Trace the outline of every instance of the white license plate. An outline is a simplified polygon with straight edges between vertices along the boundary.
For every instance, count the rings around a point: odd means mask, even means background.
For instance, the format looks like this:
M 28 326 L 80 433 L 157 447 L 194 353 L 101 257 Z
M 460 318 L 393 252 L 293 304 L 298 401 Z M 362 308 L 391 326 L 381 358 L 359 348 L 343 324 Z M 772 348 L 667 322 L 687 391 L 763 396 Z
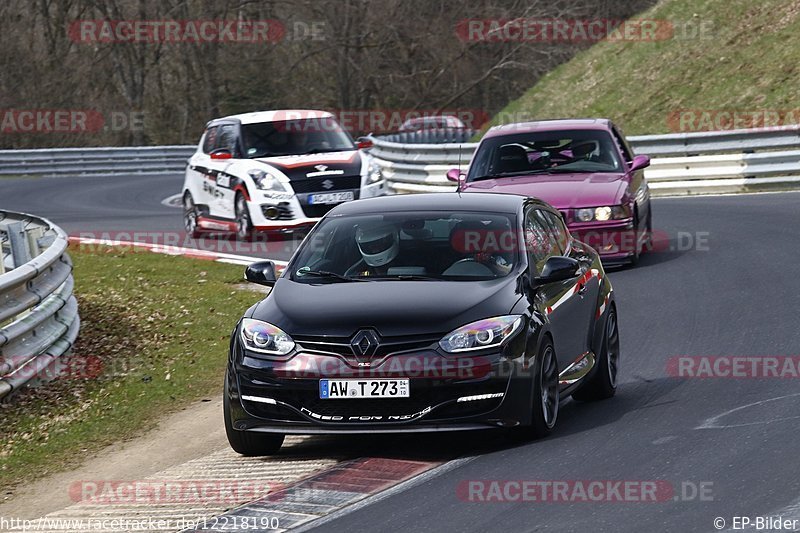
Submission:
M 309 204 L 336 204 L 355 199 L 353 191 L 345 191 L 343 192 L 314 194 L 309 196 Z
M 319 383 L 319 394 L 321 399 L 370 398 L 395 398 L 410 397 L 409 379 L 391 379 L 357 380 L 353 379 L 345 380 L 322 379 Z

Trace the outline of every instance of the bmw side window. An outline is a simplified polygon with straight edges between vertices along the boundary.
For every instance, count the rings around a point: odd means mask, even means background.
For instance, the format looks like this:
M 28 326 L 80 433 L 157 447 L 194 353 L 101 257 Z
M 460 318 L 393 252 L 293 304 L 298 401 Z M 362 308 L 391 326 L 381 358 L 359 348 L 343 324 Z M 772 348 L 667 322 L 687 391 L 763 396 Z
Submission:
M 215 148 L 217 139 L 218 127 L 216 126 L 212 126 L 206 130 L 202 148 L 202 151 L 207 154 L 211 153 Z
M 633 160 L 633 156 L 623 140 L 623 138 L 616 128 L 613 128 L 612 131 L 614 139 L 620 150 L 627 164 L 628 163 Z
M 221 149 L 230 151 L 234 156 L 237 152 L 237 141 L 236 126 L 231 125 L 220 126 L 219 136 L 216 147 L 217 150 Z

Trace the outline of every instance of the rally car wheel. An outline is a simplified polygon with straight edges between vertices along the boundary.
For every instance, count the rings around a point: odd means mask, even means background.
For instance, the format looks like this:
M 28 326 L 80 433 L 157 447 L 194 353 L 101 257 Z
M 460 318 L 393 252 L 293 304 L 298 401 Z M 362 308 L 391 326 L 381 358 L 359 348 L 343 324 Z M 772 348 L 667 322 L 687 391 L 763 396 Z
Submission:
M 244 431 L 237 430 L 233 428 L 230 414 L 230 402 L 228 392 L 228 376 L 226 371 L 223 399 L 224 422 L 227 438 L 230 445 L 233 450 L 238 453 L 245 456 L 264 456 L 276 454 L 282 446 L 285 436 L 277 433 L 264 433 Z
M 236 232 L 236 238 L 239 240 L 247 240 L 251 236 L 252 226 L 246 202 L 244 198 L 241 194 L 237 194 L 235 202 Z
M 200 237 L 201 233 L 198 228 L 198 211 L 193 201 L 191 194 L 187 192 L 184 196 L 183 201 L 183 206 L 184 212 L 183 217 L 185 230 L 192 238 L 196 238 Z
M 615 395 L 616 391 L 620 352 L 619 336 L 616 312 L 612 304 L 608 311 L 601 350 L 597 362 L 598 367 L 591 380 L 574 393 L 571 396 L 578 401 L 595 401 L 609 398 Z

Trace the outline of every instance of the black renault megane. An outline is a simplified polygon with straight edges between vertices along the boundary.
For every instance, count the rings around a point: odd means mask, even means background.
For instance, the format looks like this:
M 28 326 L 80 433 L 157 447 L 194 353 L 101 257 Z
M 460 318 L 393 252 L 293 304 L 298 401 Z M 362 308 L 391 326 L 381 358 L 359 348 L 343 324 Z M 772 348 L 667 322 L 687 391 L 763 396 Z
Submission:
M 406 432 L 506 428 L 525 437 L 542 437 L 554 429 L 562 399 L 597 400 L 614 396 L 619 358 L 619 340 L 614 294 L 595 250 L 571 237 L 559 212 L 544 202 L 523 196 L 486 193 L 469 194 L 444 193 L 385 197 L 349 202 L 332 209 L 310 232 L 280 275 L 271 261 L 257 262 L 246 269 L 247 280 L 273 287 L 268 296 L 247 310 L 232 334 L 224 391 L 224 413 L 227 436 L 234 451 L 247 455 L 275 454 L 288 434 Z

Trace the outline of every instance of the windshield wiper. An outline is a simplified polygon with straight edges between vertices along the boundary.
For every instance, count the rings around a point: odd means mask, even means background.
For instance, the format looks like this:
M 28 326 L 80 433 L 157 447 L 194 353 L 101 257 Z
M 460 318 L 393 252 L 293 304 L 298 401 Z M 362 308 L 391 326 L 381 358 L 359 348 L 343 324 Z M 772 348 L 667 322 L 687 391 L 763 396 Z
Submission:
M 299 155 L 313 154 L 326 153 L 339 152 L 348 151 L 352 150 L 349 148 L 339 148 L 335 149 L 314 149 L 306 151 Z
M 296 271 L 296 275 L 300 277 L 309 276 L 324 278 L 332 278 L 347 282 L 364 281 L 368 281 L 367 279 L 361 278 L 355 278 L 342 275 L 334 272 L 321 270 L 313 270 L 304 267 Z
M 371 277 L 368 279 L 377 280 L 389 280 L 412 281 L 441 281 L 441 278 L 434 277 L 430 276 L 406 274 L 407 275 L 395 275 L 377 276 Z
M 498 179 L 508 177 L 522 176 L 549 173 L 554 169 L 547 168 L 547 169 L 528 170 L 504 173 L 489 174 L 477 177 L 470 180 L 471 182 L 492 179 Z

